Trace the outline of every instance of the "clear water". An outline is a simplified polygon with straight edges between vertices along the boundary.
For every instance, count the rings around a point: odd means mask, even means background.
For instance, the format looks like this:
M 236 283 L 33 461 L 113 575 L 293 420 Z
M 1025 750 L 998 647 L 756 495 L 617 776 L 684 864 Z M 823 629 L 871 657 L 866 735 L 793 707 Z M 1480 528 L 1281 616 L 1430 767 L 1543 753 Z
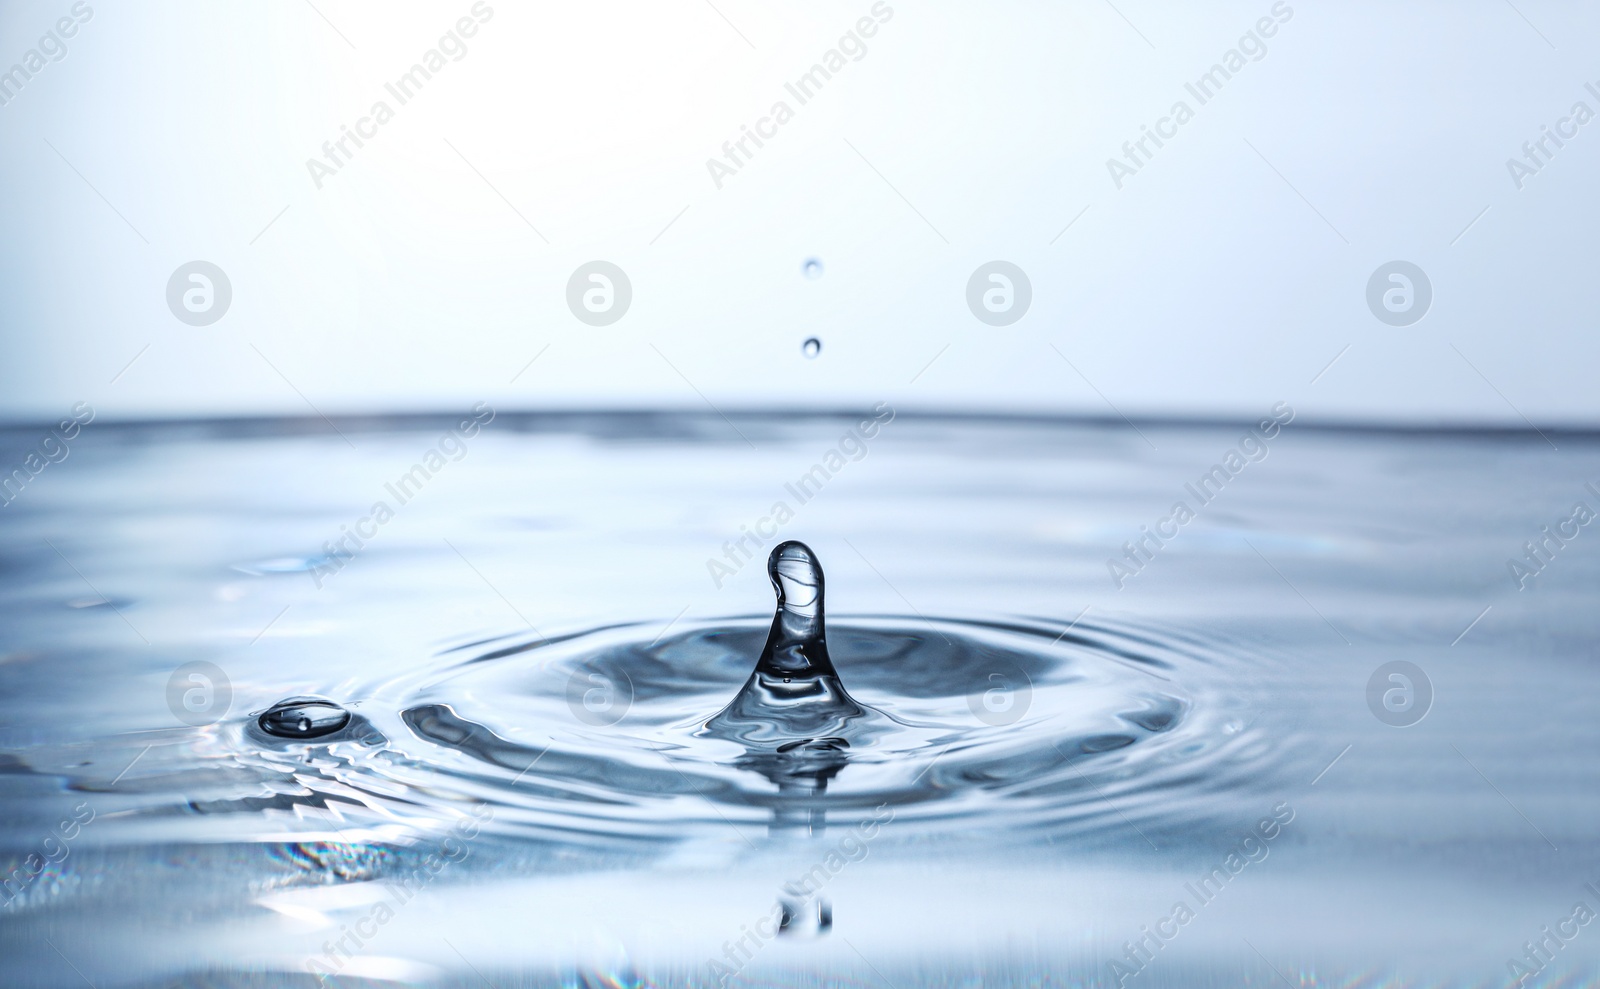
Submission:
M 1311 430 L 1298 422 L 1247 448 L 1242 427 L 897 416 L 865 431 L 858 416 L 500 416 L 463 439 L 454 419 L 120 426 L 93 424 L 0 514 L 0 862 L 11 876 L 0 921 L 8 986 L 310 985 L 331 970 L 340 984 L 557 985 L 1141 986 L 1504 984 L 1528 942 L 1544 939 L 1549 960 L 1529 985 L 1590 978 L 1600 929 L 1570 919 L 1578 902 L 1600 910 L 1594 710 L 1597 558 L 1584 525 L 1520 588 L 1508 565 L 1600 486 L 1595 436 Z M 827 649 L 853 712 L 806 720 L 732 717 L 773 622 L 766 553 L 782 539 L 803 539 L 827 570 Z M 257 721 L 275 703 L 311 697 L 335 704 L 282 716 L 309 737 L 278 738 Z M 1252 455 L 1206 504 L 1187 488 L 1233 449 Z M 39 443 L 31 429 L 3 434 L 8 464 Z M 1122 545 L 1157 529 L 1174 534 L 1128 559 Z M 432 476 L 395 486 L 434 450 Z

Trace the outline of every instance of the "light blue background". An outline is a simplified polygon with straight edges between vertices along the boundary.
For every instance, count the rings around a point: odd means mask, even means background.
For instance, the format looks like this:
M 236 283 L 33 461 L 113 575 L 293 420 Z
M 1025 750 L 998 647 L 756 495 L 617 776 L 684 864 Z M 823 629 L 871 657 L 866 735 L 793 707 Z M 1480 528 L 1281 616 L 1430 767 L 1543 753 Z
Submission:
M 1518 191 L 1505 164 L 1580 99 L 1600 111 L 1584 82 L 1600 80 L 1600 8 L 1542 0 L 1387 3 L 1292 0 L 1293 18 L 1122 190 L 1104 164 L 1158 117 L 1272 7 L 1272 2 L 891 3 L 894 18 L 719 191 L 704 164 L 772 105 L 872 4 L 675 0 L 669 3 L 492 4 L 493 19 L 320 191 L 305 166 L 470 9 L 471 3 L 91 3 L 95 15 L 0 113 L 0 418 L 57 418 L 82 399 L 109 418 L 456 408 L 829 406 L 852 405 L 1255 417 L 1285 399 L 1310 420 L 1591 424 L 1600 419 L 1593 336 L 1600 121 L 1589 125 Z M 565 308 L 565 282 L 579 264 L 600 257 L 624 267 L 633 282 L 633 308 L 612 327 L 586 327 Z M 1393 258 L 1416 262 L 1433 280 L 1433 310 L 1413 327 L 1384 326 L 1365 307 L 1367 277 Z M 232 309 L 213 327 L 184 326 L 164 306 L 167 277 L 194 258 L 218 263 L 232 278 Z M 964 306 L 968 275 L 993 258 L 1018 263 L 1033 281 L 1032 310 L 1010 327 L 984 326 Z M 71 3 L 8 3 L 0 14 L 0 69 L 21 58 Z M 820 280 L 801 277 L 809 256 L 826 265 Z M 825 345 L 815 361 L 800 352 L 810 335 Z

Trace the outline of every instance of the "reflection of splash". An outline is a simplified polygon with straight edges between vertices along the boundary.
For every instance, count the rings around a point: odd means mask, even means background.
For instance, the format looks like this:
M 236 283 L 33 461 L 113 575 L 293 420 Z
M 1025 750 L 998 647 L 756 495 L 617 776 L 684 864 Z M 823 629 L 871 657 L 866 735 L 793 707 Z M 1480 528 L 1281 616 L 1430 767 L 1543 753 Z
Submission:
M 851 698 L 839 678 L 827 650 L 824 609 L 825 576 L 814 553 L 802 543 L 791 541 L 778 545 L 769 556 L 768 571 L 778 600 L 767 639 L 752 673 L 733 700 L 706 723 L 705 734 L 744 743 L 746 753 L 733 763 L 737 768 L 757 772 L 776 785 L 785 802 L 772 807 L 771 833 L 804 829 L 814 840 L 826 827 L 826 804 L 820 800 L 832 779 L 848 765 L 852 736 L 859 742 L 887 729 L 891 718 Z M 782 887 L 776 907 L 777 928 L 765 938 L 799 933 L 801 919 L 814 920 L 814 934 L 823 935 L 833 928 L 833 910 L 821 888 L 844 861 L 835 849 L 801 878 Z M 743 967 L 731 947 L 727 956 L 732 969 L 713 959 L 709 964 L 724 984 Z M 753 947 L 744 950 L 743 961 L 762 946 L 762 935 L 745 933 Z M 846 837 L 865 856 L 865 845 L 852 835 Z M 869 829 L 875 835 L 879 824 L 874 818 Z M 800 811 L 809 810 L 809 820 L 801 820 Z
M 877 807 L 873 815 L 859 822 L 840 839 L 825 849 L 818 849 L 808 868 L 803 865 L 793 878 L 780 884 L 778 900 L 769 912 L 757 918 L 750 925 L 741 925 L 742 936 L 723 944 L 723 956 L 707 958 L 704 966 L 720 986 L 725 986 L 748 967 L 763 948 L 776 937 L 826 936 L 834 926 L 833 907 L 823 893 L 829 882 L 850 864 L 867 858 L 870 843 L 895 816 L 893 808 L 886 803 Z

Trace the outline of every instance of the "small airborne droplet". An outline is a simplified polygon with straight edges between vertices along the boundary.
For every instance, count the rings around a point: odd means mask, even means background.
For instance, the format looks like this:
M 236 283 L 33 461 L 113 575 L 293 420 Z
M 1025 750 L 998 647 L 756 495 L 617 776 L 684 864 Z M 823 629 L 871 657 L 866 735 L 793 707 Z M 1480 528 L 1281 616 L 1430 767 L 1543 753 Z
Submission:
M 805 340 L 802 347 L 802 351 L 805 357 L 815 359 L 820 353 L 822 346 L 820 339 L 813 337 Z
M 823 267 L 821 262 L 815 258 L 809 258 L 803 262 L 802 271 L 805 277 L 814 281 L 823 275 Z
M 335 703 L 320 698 L 296 697 L 278 702 L 259 717 L 258 724 L 262 730 L 274 736 L 288 738 L 312 738 L 331 734 L 345 727 L 351 719 L 350 713 Z

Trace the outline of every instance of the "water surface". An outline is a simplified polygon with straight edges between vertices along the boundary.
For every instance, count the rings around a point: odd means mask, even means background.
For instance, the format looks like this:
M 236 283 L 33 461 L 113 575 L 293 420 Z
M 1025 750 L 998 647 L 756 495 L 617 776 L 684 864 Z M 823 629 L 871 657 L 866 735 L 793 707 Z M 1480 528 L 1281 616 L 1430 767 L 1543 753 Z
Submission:
M 130 986 L 313 984 L 308 965 L 348 980 L 453 985 L 712 985 L 727 966 L 740 984 L 987 985 L 1399 984 L 1506 979 L 1509 962 L 1597 894 L 1594 654 L 1600 537 L 1566 521 L 1600 477 L 1595 437 L 1538 434 L 1322 430 L 1295 421 L 1256 445 L 1239 426 L 898 416 L 498 416 L 465 436 L 458 417 L 394 420 L 94 425 L 0 512 L 0 861 L 13 875 L 0 922 L 8 985 Z M 750 677 L 773 615 L 766 553 L 782 539 L 803 539 L 827 567 L 828 653 L 857 712 L 793 737 L 716 719 Z M 1400 660 L 1421 669 L 1431 696 L 1425 716 L 1403 727 L 1382 720 L 1367 699 L 1374 672 Z M 261 729 L 260 715 L 290 698 L 322 698 L 350 715 L 316 714 L 315 736 L 284 738 Z M 1587 973 L 1600 932 L 1578 925 L 1537 979 Z M 1515 572 L 1543 528 L 1574 533 Z M 1244 465 L 1198 495 L 1194 486 L 1232 451 Z M 800 907 L 786 935 L 758 935 L 786 901 Z M 38 440 L 22 427 L 2 434 L 9 463 Z

